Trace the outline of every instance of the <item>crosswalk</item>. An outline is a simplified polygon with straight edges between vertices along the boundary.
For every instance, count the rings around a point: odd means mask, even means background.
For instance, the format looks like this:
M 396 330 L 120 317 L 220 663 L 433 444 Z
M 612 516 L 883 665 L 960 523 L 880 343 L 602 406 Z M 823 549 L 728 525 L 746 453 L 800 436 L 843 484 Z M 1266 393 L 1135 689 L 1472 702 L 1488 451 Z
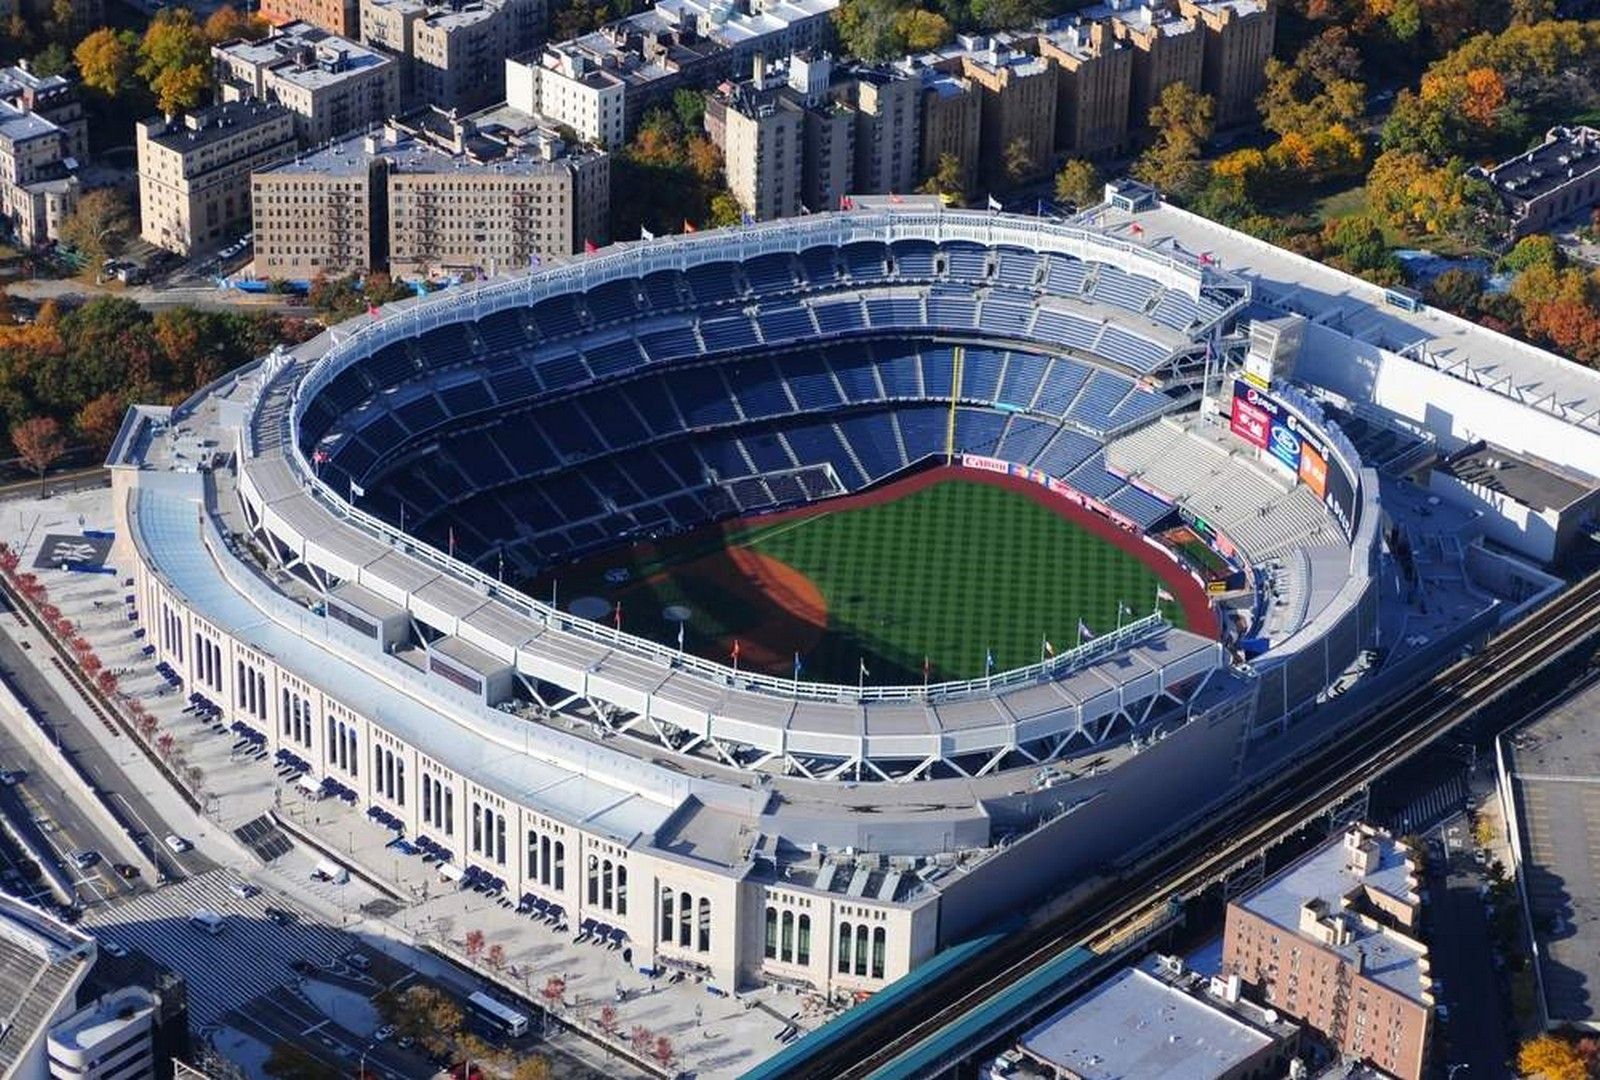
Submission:
M 1463 808 L 1467 797 L 1465 778 L 1459 774 L 1452 774 L 1433 787 L 1415 798 L 1403 808 L 1387 817 L 1386 826 L 1397 833 L 1421 833 Z
M 187 982 L 191 1028 L 200 1029 L 254 998 L 293 979 L 290 962 L 301 959 L 316 963 L 334 960 L 357 944 L 344 932 L 301 918 L 286 927 L 278 927 L 265 916 L 266 900 L 261 893 L 244 900 L 230 890 L 242 880 L 234 871 L 219 869 L 174 884 L 117 905 L 97 908 L 86 914 L 82 924 L 99 938 L 137 949 L 183 975 Z M 222 914 L 226 925 L 221 933 L 213 936 L 191 925 L 188 918 L 198 909 Z

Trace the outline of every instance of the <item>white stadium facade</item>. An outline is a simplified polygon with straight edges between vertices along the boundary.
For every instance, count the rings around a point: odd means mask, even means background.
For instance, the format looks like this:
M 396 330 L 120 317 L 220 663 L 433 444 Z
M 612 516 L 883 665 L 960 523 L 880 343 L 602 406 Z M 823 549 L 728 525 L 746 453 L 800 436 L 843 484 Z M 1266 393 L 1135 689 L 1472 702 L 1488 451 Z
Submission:
M 916 200 L 635 244 L 396 305 L 233 373 L 175 409 L 132 409 L 111 453 L 120 566 L 132 568 L 138 620 L 186 686 L 305 762 L 327 790 L 387 815 L 508 891 L 625 938 L 638 964 L 690 970 L 729 988 L 770 980 L 836 993 L 875 990 L 996 915 L 1092 876 L 1177 831 L 1306 741 L 1334 736 L 1344 715 L 1327 690 L 1379 641 L 1385 523 L 1378 475 L 1334 417 L 1438 453 L 1468 446 L 1499 421 L 1530 443 L 1504 448 L 1552 463 L 1600 461 L 1593 381 L 1563 361 L 1421 308 L 1392 306 L 1372 287 L 1185 214 L 1132 187 L 1071 222 L 945 209 Z M 967 464 L 1026 476 L 1137 534 L 1173 522 L 1195 529 L 1238 575 L 1215 599 L 1216 633 L 1190 632 L 1150 614 L 1039 665 L 934 687 L 837 686 L 749 674 L 580 618 L 501 584 L 609 544 L 857 491 L 953 450 Z M 1549 367 L 1571 383 L 1540 397 L 1514 376 L 1500 386 L 1472 363 L 1473 349 Z

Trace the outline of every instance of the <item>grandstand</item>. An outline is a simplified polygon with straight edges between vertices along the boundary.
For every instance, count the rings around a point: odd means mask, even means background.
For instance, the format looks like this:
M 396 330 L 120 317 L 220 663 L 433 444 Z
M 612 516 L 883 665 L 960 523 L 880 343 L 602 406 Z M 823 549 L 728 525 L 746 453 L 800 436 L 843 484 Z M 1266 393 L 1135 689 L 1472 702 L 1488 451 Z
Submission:
M 905 204 L 659 239 L 408 302 L 267 358 L 175 410 L 135 410 L 111 451 L 115 491 L 137 609 L 161 660 L 368 802 L 530 895 L 624 929 L 637 954 L 734 985 L 757 974 L 833 991 L 875 991 L 973 923 L 980 909 L 1038 894 L 1044 864 L 1086 874 L 1127 847 L 1118 836 L 1155 837 L 1227 790 L 1249 738 L 1313 699 L 1373 636 L 1376 483 L 1315 403 L 1284 395 L 1259 400 L 1325 452 L 1329 496 L 1217 424 L 1247 340 L 1239 320 L 1252 301 L 1242 279 L 1199 258 L 1111 236 L 1086 225 L 950 210 L 907 199 Z M 1135 554 L 1212 624 L 1181 627 L 1145 602 L 1031 662 L 938 681 L 848 681 L 765 674 L 644 637 L 519 585 L 616 546 L 881 491 L 935 463 L 987 474 L 1064 508 L 1097 540 Z M 780 910 L 796 918 L 796 949 L 749 926 L 749 912 L 778 927 Z M 465 825 L 469 810 L 514 840 L 490 851 Z M 1047 834 L 1056 856 L 1020 865 L 1027 839 Z M 599 886 L 624 868 L 634 892 Z

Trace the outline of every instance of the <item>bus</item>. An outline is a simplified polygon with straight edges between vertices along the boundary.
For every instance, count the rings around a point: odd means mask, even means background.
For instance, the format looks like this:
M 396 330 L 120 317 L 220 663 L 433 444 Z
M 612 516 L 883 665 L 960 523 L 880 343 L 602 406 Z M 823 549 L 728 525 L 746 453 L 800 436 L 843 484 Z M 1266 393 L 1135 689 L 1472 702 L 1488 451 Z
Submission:
M 530 1019 L 525 1015 L 482 992 L 477 990 L 468 997 L 467 1002 L 472 1012 L 509 1037 L 516 1038 L 523 1036 L 529 1031 Z

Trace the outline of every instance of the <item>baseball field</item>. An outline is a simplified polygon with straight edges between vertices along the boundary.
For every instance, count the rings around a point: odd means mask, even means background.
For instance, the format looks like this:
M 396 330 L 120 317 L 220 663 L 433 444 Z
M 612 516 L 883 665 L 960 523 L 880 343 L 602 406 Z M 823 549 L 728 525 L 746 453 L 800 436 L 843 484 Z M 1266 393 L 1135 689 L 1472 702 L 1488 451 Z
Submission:
M 1079 642 L 1079 621 L 1098 634 L 1154 609 L 1158 584 L 1178 600 L 1161 604 L 1168 619 L 1211 633 L 1204 594 L 1185 574 L 1114 525 L 1027 482 L 959 469 L 938 469 L 866 493 L 776 515 L 728 522 L 657 544 L 640 544 L 565 568 L 528 589 L 535 596 L 556 591 L 562 607 L 603 608 L 629 632 L 675 646 L 681 623 L 684 651 L 729 663 L 737 649 L 740 668 L 792 676 L 798 654 L 801 679 L 873 684 L 921 682 L 925 664 L 932 681 L 983 675 L 991 653 L 997 671 L 1038 661 L 1046 645 L 1062 652 Z

